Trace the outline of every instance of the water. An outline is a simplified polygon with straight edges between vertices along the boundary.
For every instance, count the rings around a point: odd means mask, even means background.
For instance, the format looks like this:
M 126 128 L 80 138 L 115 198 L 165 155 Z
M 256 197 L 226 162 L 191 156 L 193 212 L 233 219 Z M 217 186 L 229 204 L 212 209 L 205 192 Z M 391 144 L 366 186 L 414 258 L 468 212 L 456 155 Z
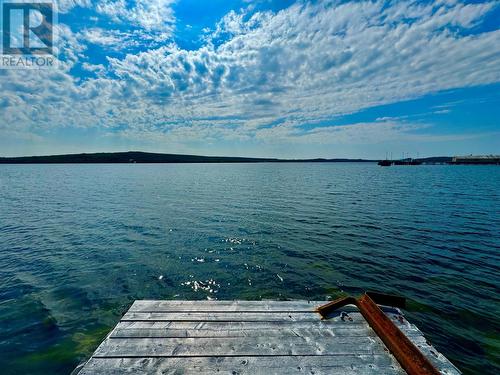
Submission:
M 44 374 L 67 373 L 90 354 L 135 299 L 280 299 L 284 298 L 323 299 L 370 289 L 403 295 L 409 298 L 408 318 L 419 326 L 434 345 L 466 373 L 500 373 L 500 194 L 500 168 L 495 166 L 431 166 L 382 168 L 372 164 L 264 164 L 134 165 L 0 165 L 0 366 L 3 374 Z

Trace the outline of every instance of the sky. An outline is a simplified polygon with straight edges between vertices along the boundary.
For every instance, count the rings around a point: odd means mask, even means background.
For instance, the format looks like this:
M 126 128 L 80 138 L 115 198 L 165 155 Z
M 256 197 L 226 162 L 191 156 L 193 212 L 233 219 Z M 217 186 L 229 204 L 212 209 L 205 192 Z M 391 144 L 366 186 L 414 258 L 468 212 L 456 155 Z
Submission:
M 431 156 L 477 154 L 500 154 L 500 1 L 408 1 L 168 0 L 57 0 L 58 22 L 56 26 L 56 51 L 59 62 L 57 68 L 44 70 L 0 69 L 0 156 L 42 155 L 84 152 L 142 151 L 206 155 L 295 158 L 333 157 L 368 158 Z

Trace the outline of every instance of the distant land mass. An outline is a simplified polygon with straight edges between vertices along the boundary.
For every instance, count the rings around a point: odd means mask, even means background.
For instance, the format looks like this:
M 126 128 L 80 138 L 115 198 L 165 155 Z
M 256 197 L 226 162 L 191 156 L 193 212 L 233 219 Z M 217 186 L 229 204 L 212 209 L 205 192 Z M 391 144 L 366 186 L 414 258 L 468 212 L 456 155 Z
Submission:
M 129 152 L 103 153 L 91 153 L 73 154 L 42 156 L 10 157 L 0 157 L 0 164 L 44 164 L 87 163 L 254 163 L 277 162 L 376 162 L 376 160 L 352 159 L 288 159 L 266 158 L 230 157 L 208 156 L 151 153 L 143 152 L 131 151 Z
M 280 163 L 299 162 L 376 162 L 380 160 L 356 159 L 343 158 L 327 159 L 322 158 L 310 159 L 289 159 L 267 158 L 227 157 L 172 154 L 149 153 L 145 152 L 129 151 L 131 152 L 101 153 L 91 153 L 39 156 L 11 157 L 0 157 L 0 164 L 68 164 L 72 163 L 79 164 L 128 163 L 257 163 L 276 162 Z M 451 157 L 435 157 L 431 158 L 417 159 L 423 162 L 434 163 L 445 163 L 451 161 Z

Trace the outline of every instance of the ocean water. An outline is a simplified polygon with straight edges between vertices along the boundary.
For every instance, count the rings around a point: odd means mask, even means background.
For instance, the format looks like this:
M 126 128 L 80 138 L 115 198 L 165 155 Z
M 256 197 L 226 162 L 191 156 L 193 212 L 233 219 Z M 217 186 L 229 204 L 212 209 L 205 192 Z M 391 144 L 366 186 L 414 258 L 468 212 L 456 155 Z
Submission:
M 500 374 L 500 168 L 496 166 L 426 166 L 381 168 L 373 164 L 354 163 L 332 164 L 289 164 L 65 165 L 0 165 L 0 370 L 2 374 L 67 374 L 91 353 L 135 299 L 324 299 L 374 290 L 406 296 L 410 302 L 406 314 L 436 347 L 466 373 Z

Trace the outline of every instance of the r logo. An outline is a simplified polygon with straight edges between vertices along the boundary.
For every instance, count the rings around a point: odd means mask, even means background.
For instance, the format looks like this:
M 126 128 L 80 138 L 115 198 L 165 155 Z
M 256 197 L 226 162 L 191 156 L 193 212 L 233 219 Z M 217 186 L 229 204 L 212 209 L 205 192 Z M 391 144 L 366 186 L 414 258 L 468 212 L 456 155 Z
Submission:
M 5 55 L 45 55 L 53 53 L 53 34 L 54 12 L 52 3 L 28 2 L 3 2 L 2 7 L 2 39 L 3 49 L 2 53 Z

